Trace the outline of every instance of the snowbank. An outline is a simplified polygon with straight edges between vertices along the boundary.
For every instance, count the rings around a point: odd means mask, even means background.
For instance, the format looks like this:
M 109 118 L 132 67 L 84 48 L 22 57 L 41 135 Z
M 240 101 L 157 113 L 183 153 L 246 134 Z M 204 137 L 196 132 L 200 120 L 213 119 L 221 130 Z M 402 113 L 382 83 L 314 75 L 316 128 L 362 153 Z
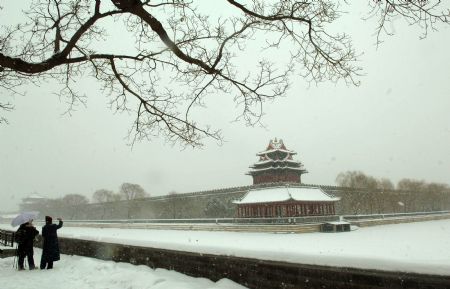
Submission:
M 280 234 L 258 233 L 216 232 L 131 229 L 110 229 L 63 227 L 59 232 L 60 236 L 90 240 L 193 252 L 254 258 L 295 263 L 336 266 L 394 271 L 398 271 L 444 275 L 450 275 L 450 220 L 441 220 L 416 223 L 401 224 L 362 228 L 355 231 L 340 233 Z M 2 227 L 8 229 L 8 224 Z

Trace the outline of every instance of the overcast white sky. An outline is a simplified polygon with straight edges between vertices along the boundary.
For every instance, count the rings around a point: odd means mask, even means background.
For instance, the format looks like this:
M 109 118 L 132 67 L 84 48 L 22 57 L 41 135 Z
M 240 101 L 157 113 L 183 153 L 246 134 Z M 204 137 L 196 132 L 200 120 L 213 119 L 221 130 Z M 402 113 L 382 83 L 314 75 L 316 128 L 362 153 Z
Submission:
M 343 84 L 324 84 L 310 86 L 302 78 L 292 78 L 293 85 L 287 97 L 266 104 L 263 122 L 267 128 L 256 127 L 250 128 L 239 122 L 232 122 L 240 110 L 231 110 L 231 103 L 221 100 L 227 96 L 220 95 L 207 101 L 208 107 L 202 113 L 202 118 L 223 131 L 225 142 L 221 146 L 209 139 L 201 150 L 167 145 L 163 139 L 156 138 L 149 142 L 137 143 L 132 149 L 125 138 L 134 116 L 123 114 L 113 114 L 107 107 L 108 98 L 100 92 L 94 81 L 87 80 L 80 83 L 88 95 L 88 107 L 79 107 L 71 116 L 61 115 L 68 107 L 53 94 L 52 84 L 26 88 L 27 95 L 13 97 L 15 111 L 6 115 L 11 123 L 0 127 L 0 210 L 15 210 L 23 197 L 35 192 L 47 197 L 56 198 L 71 193 L 83 194 L 90 198 L 96 189 L 108 189 L 116 191 L 123 182 L 137 183 L 153 196 L 166 194 L 170 191 L 187 192 L 252 184 L 251 177 L 245 175 L 249 166 L 257 160 L 255 153 L 264 149 L 271 138 L 282 138 L 288 148 L 298 152 L 297 159 L 303 162 L 309 173 L 302 178 L 304 183 L 333 185 L 338 173 L 349 170 L 360 170 L 377 178 L 384 177 L 396 182 L 403 178 L 423 179 L 429 182 L 449 183 L 450 159 L 450 53 L 450 29 L 442 26 L 439 32 L 431 32 L 425 40 L 419 40 L 420 30 L 406 25 L 400 20 L 394 23 L 395 36 L 384 38 L 385 42 L 379 47 L 375 47 L 374 21 L 360 21 L 364 11 L 355 6 L 336 28 L 353 36 L 355 49 L 364 54 L 359 58 L 365 74 L 360 87 L 347 86 Z M 8 13 L 5 8 L 0 17 Z M 8 92 L 1 91 L 3 98 Z

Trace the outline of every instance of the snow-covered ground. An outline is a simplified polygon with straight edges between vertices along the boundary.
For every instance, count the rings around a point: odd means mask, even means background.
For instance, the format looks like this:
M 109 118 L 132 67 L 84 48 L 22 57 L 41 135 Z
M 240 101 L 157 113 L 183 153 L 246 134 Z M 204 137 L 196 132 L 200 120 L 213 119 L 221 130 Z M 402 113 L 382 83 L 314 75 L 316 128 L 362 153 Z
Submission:
M 85 257 L 62 255 L 61 261 L 55 263 L 53 270 L 48 270 L 18 271 L 13 268 L 14 257 L 0 259 L 0 288 L 5 289 L 23 289 L 28 288 L 63 289 L 243 289 L 247 288 L 227 279 L 224 279 L 214 282 L 205 278 L 195 278 L 172 271 L 161 269 L 154 270 L 146 266 L 139 266 L 123 263 L 117 263 L 110 261 L 103 261 Z M 35 248 L 35 260 L 37 264 L 40 260 L 41 250 Z
M 361 228 L 355 231 L 340 233 L 275 234 L 265 233 L 218 232 L 162 230 L 128 229 L 106 229 L 70 227 L 66 226 L 59 230 L 59 235 L 66 237 L 134 245 L 194 252 L 236 256 L 297 263 L 338 266 L 446 275 L 450 276 L 450 220 L 432 221 Z M 1 228 L 12 229 L 9 225 L 2 224 Z

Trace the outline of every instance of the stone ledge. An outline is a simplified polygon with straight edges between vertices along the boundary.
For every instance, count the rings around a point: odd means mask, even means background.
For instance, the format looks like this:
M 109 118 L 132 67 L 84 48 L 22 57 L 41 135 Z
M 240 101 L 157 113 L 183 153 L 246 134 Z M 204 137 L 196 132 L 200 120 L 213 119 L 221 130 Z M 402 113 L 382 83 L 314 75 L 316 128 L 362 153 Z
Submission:
M 227 278 L 252 289 L 296 289 L 303 288 L 342 289 L 355 288 L 368 289 L 383 288 L 396 289 L 400 288 L 417 289 L 427 288 L 442 289 L 450 289 L 450 280 L 447 276 L 429 275 L 400 272 L 389 272 L 383 271 L 296 264 L 230 256 L 203 254 L 170 250 L 116 244 L 64 238 L 60 238 L 61 253 L 78 255 L 119 262 L 125 262 L 140 265 L 146 265 L 153 268 L 164 268 L 196 277 L 203 277 L 216 281 L 223 278 Z
M 450 214 L 446 214 L 442 215 L 433 215 L 421 216 L 405 218 L 396 218 L 384 219 L 370 220 L 352 221 L 349 222 L 353 225 L 356 225 L 360 227 L 376 226 L 381 225 L 398 224 L 405 223 L 420 222 L 437 220 L 450 219 Z
M 5 249 L 7 248 L 0 248 L 0 258 L 4 258 L 11 257 L 16 255 L 16 249 L 11 248 Z

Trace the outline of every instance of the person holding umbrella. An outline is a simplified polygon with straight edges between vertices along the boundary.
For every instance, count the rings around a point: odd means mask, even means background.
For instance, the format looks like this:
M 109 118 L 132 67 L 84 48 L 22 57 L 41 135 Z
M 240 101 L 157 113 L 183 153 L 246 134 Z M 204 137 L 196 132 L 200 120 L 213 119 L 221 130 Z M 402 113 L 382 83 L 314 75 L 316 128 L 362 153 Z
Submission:
M 53 269 L 53 262 L 60 260 L 59 244 L 57 234 L 57 230 L 63 226 L 62 218 L 57 218 L 58 222 L 59 221 L 58 225 L 52 223 L 52 219 L 50 216 L 46 216 L 45 219 L 46 224 L 43 226 L 42 231 L 43 242 L 42 255 L 40 265 L 40 269 Z
M 24 270 L 24 260 L 26 256 L 27 258 L 30 271 L 31 270 L 35 269 L 33 245 L 35 237 L 40 233 L 32 224 L 32 219 L 27 222 L 22 224 L 21 224 L 15 235 L 16 241 L 18 244 L 17 250 L 18 260 L 18 270 Z

